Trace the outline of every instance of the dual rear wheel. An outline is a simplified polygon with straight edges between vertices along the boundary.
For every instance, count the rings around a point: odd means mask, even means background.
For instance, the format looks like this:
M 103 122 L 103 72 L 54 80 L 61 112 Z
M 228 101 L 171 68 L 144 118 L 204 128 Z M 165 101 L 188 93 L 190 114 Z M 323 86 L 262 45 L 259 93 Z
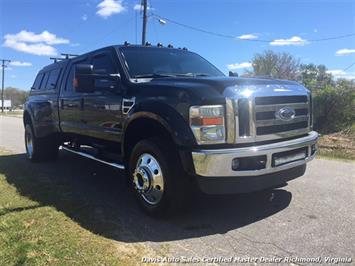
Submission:
M 35 135 L 31 124 L 26 124 L 25 127 L 25 139 L 26 153 L 29 160 L 37 162 L 41 161 L 50 160 L 56 159 L 58 155 L 58 151 L 59 145 L 57 141 L 52 137 L 40 138 L 36 137 Z

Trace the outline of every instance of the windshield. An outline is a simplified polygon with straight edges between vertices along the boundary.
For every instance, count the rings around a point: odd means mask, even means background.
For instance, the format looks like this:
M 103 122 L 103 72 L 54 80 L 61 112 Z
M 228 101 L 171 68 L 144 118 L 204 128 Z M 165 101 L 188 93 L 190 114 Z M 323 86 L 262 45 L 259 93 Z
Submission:
M 127 69 L 131 78 L 150 78 L 171 77 L 186 76 L 190 77 L 217 76 L 225 76 L 216 67 L 200 56 L 194 53 L 183 50 L 148 47 L 147 48 L 135 47 L 125 47 L 120 49 L 126 62 Z

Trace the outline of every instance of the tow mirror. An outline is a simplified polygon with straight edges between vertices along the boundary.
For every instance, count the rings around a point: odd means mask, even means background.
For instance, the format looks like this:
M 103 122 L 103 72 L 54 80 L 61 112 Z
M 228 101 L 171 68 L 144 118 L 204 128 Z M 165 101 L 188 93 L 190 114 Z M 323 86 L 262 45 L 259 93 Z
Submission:
M 93 65 L 87 64 L 75 64 L 75 70 L 73 84 L 74 87 L 77 92 L 84 92 L 88 93 L 93 92 L 97 89 L 99 90 L 106 89 L 117 91 L 119 88 L 118 83 L 120 80 L 120 74 L 108 74 L 103 71 L 99 69 L 94 70 Z
M 238 77 L 238 73 L 236 72 L 229 71 L 229 77 Z
M 93 92 L 95 89 L 95 78 L 93 74 L 93 65 L 87 64 L 76 64 L 74 70 L 74 76 L 73 85 L 76 91 L 79 92 Z

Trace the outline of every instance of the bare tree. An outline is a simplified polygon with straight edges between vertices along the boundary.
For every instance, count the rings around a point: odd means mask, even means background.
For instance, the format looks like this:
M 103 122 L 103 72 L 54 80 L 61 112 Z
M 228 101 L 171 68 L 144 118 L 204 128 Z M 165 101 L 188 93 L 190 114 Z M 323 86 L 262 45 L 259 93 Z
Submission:
M 246 73 L 249 76 L 265 76 L 273 78 L 282 79 L 297 80 L 299 71 L 300 64 L 300 60 L 295 58 L 295 57 L 288 53 L 276 53 L 270 50 L 267 50 L 262 53 L 255 54 L 252 62 L 253 70 Z

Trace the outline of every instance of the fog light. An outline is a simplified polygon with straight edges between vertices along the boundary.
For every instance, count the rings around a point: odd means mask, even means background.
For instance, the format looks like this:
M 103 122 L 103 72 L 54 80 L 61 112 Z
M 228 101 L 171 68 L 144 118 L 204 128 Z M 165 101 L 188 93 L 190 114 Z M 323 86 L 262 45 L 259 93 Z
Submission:
M 250 171 L 264 169 L 266 166 L 266 155 L 258 155 L 260 156 L 242 157 L 238 158 L 234 158 L 232 161 L 232 170 L 237 171 Z
M 240 168 L 240 160 L 236 158 L 232 160 L 232 170 L 236 170 L 234 171 L 238 170 L 239 166 Z

